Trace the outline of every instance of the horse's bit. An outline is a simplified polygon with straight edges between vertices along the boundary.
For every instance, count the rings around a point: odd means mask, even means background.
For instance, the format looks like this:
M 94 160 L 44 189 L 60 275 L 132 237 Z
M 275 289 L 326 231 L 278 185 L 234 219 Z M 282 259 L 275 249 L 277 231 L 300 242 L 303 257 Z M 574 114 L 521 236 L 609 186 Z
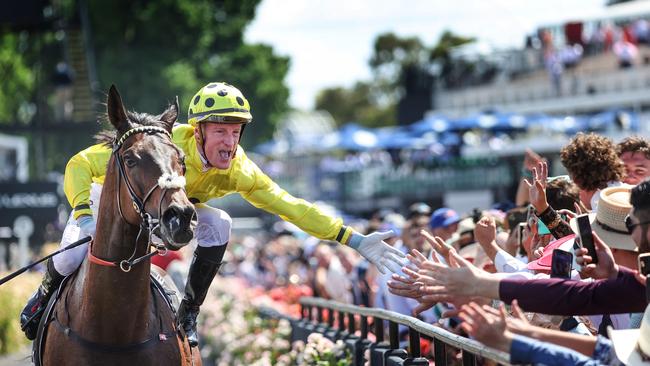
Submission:
M 117 266 L 124 272 L 129 272 L 134 265 L 148 258 L 157 254 L 164 256 L 167 252 L 167 248 L 163 245 L 158 245 L 152 242 L 152 238 L 154 231 L 160 227 L 160 219 L 162 215 L 162 203 L 168 189 L 173 188 L 182 188 L 185 182 L 183 176 L 165 174 L 159 178 L 158 183 L 149 190 L 143 199 L 140 199 L 133 188 L 124 169 L 124 163 L 121 155 L 118 153 L 126 139 L 131 136 L 138 133 L 163 133 L 171 139 L 171 134 L 163 128 L 154 126 L 142 126 L 131 129 L 124 133 L 120 139 L 114 142 L 112 150 L 118 170 L 116 197 L 119 212 L 122 219 L 128 222 L 123 214 L 121 205 L 120 194 L 122 180 L 123 180 L 131 198 L 134 210 L 139 214 L 141 219 L 140 226 L 133 252 L 129 258 L 118 262 L 114 262 L 103 260 L 91 254 L 92 241 L 89 247 L 88 254 L 91 262 L 106 266 Z M 147 231 L 149 236 L 148 241 L 149 245 L 154 247 L 156 250 L 145 255 L 134 259 L 137 248 L 137 243 L 143 231 Z M 145 210 L 145 205 L 157 188 L 162 190 L 158 207 L 158 218 L 152 218 L 150 214 Z

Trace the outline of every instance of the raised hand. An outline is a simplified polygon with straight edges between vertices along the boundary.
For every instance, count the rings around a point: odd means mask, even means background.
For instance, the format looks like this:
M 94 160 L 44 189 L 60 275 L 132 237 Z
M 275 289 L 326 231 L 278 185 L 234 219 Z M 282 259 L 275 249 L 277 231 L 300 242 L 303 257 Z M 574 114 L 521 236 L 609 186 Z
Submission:
M 527 179 L 524 180 L 528 188 L 530 202 L 535 208 L 538 213 L 544 212 L 548 206 L 548 204 L 545 190 L 546 188 L 546 183 L 548 175 L 548 168 L 546 162 L 539 162 L 536 167 L 532 169 L 533 174 L 533 178 L 532 182 Z
M 532 150 L 528 148 L 527 148 L 525 152 L 524 159 L 524 166 L 527 170 L 532 171 L 540 162 L 544 162 L 545 161 L 543 157 L 536 153 Z
M 489 216 L 483 216 L 476 225 L 474 231 L 474 235 L 477 241 L 483 248 L 488 247 L 492 245 L 496 238 L 496 226 L 495 222 L 493 218 Z M 492 250 L 486 250 L 486 253 L 488 253 Z

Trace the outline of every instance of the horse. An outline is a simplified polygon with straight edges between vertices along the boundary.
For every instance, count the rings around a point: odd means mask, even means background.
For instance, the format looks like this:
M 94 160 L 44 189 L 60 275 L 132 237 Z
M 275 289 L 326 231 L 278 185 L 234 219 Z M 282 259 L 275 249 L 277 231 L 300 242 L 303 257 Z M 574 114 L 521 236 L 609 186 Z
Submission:
M 96 234 L 88 248 L 88 255 L 76 274 L 71 275 L 59 291 L 58 300 L 52 307 L 45 328 L 44 344 L 40 358 L 42 365 L 196 365 L 201 363 L 198 347 L 192 351 L 182 331 L 176 328 L 174 310 L 168 306 L 161 295 L 151 289 L 150 270 L 150 257 L 155 254 L 163 254 L 168 250 L 177 250 L 190 242 L 197 221 L 194 207 L 185 194 L 183 153 L 171 140 L 172 127 L 178 116 L 178 100 L 158 116 L 126 111 L 117 88 L 111 85 L 107 97 L 107 116 L 116 131 L 102 134 L 104 143 L 113 147 L 108 163 L 98 211 Z M 150 253 L 153 233 L 164 241 Z

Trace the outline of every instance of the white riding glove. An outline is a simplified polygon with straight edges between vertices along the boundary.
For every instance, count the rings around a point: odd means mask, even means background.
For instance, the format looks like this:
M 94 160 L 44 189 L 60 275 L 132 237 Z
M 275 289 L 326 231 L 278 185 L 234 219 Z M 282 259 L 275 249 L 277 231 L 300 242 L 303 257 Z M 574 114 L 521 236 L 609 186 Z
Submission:
M 90 215 L 82 215 L 76 220 L 83 236 L 89 236 L 94 237 L 96 230 L 96 224 L 94 218 Z
M 391 231 L 386 232 L 374 232 L 367 235 L 363 235 L 355 232 L 350 239 L 348 245 L 357 251 L 370 262 L 375 265 L 382 274 L 385 274 L 389 271 L 395 273 L 400 272 L 402 266 L 406 265 L 405 254 L 393 247 L 387 244 L 384 240 L 396 235 Z

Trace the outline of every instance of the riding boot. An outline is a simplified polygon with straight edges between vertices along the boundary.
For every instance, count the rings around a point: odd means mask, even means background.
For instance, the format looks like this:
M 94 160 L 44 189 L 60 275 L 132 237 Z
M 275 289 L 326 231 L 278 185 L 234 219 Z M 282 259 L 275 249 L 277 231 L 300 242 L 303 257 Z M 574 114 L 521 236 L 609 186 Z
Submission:
M 178 314 L 178 326 L 183 328 L 187 336 L 189 344 L 193 347 L 198 345 L 197 320 L 199 309 L 205 298 L 212 281 L 219 269 L 225 252 L 227 244 L 213 247 L 203 247 L 199 246 L 195 251 L 193 261 L 190 267 L 185 289 L 185 295 L 179 307 Z
M 52 294 L 65 277 L 57 272 L 51 259 L 47 263 L 47 269 L 41 284 L 36 291 L 31 297 L 22 311 L 20 315 L 20 320 L 21 328 L 29 340 L 35 340 L 40 320 Z

